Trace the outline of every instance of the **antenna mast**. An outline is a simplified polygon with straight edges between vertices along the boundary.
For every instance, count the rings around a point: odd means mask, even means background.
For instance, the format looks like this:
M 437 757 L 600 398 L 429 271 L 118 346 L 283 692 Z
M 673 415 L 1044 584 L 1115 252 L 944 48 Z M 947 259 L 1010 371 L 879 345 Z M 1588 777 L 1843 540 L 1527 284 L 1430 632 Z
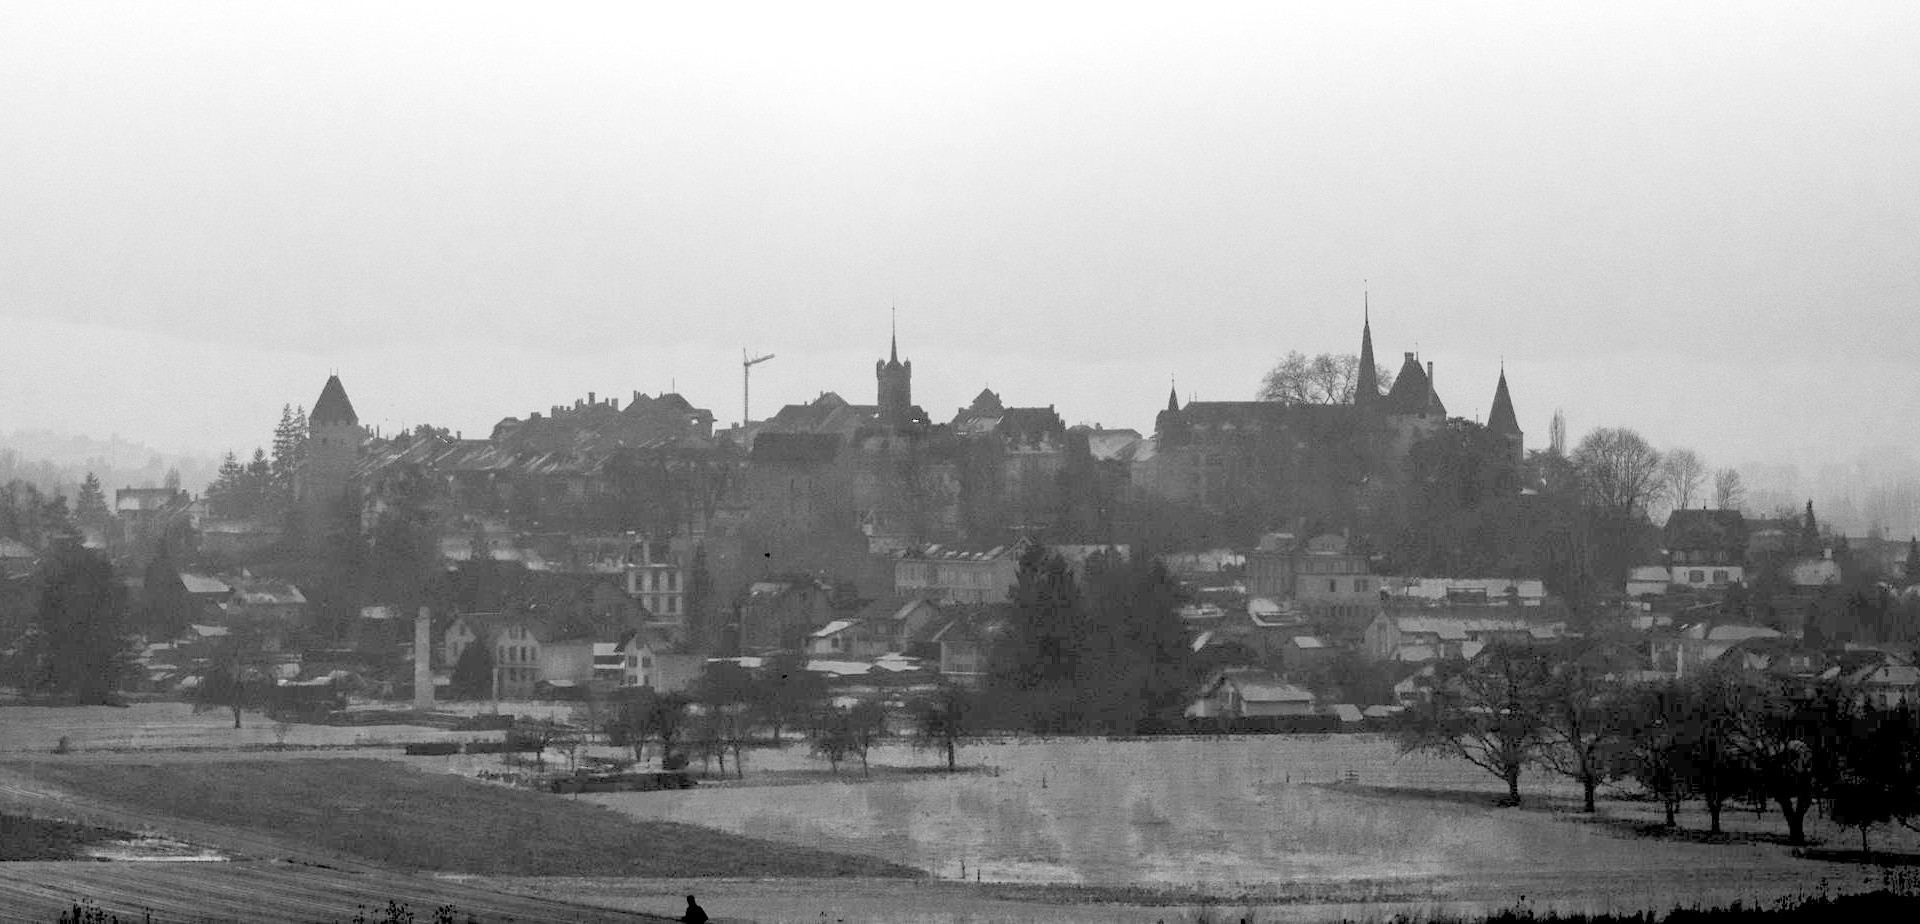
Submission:
M 743 348 L 742 355 L 743 381 L 743 410 L 741 426 L 745 427 L 750 421 L 750 371 L 752 366 L 774 358 L 773 353 L 751 358 L 748 351 Z

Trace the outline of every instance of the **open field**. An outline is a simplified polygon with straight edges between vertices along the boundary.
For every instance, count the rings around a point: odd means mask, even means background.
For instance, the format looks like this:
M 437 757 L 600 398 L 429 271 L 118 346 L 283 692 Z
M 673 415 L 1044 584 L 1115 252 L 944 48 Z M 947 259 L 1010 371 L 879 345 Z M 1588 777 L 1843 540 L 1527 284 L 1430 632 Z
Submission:
M 961 752 L 964 762 L 992 764 L 999 772 L 873 780 L 791 786 L 715 785 L 684 793 L 594 794 L 580 797 L 645 818 L 696 822 L 743 834 L 899 859 L 947 878 L 987 882 L 1082 885 L 1102 889 L 1194 889 L 1262 904 L 1337 901 L 1491 902 L 1498 908 L 1525 894 L 1573 909 L 1647 907 L 1817 892 L 1823 887 L 1854 890 L 1878 883 L 1878 872 L 1793 858 L 1786 849 L 1767 842 L 1704 843 L 1637 837 L 1623 827 L 1571 822 L 1563 813 L 1499 810 L 1466 801 L 1388 798 L 1329 783 L 1349 774 L 1363 785 L 1459 789 L 1495 795 L 1500 782 L 1460 763 L 1422 758 L 1399 759 L 1388 741 L 1354 736 L 1128 740 L 1052 740 L 977 746 Z M 749 769 L 772 770 L 805 759 L 792 750 L 754 755 Z M 882 764 L 921 764 L 933 756 L 892 747 L 874 755 Z M 1527 791 L 1572 796 L 1572 786 L 1535 778 Z
M 777 848 L 735 835 L 669 822 L 639 823 L 581 802 L 413 770 L 389 761 L 335 758 L 300 761 L 91 765 L 73 761 L 15 764 L 8 769 L 86 799 L 168 817 L 229 826 L 305 842 L 392 868 L 472 873 L 632 876 L 636 877 L 910 875 L 913 871 L 876 859 L 828 854 L 801 846 Z
M 124 708 L 97 706 L 78 707 L 0 706 L 0 756 L 20 754 L 50 754 L 64 736 L 73 750 L 266 747 L 274 745 L 344 747 L 367 746 L 415 741 L 444 741 L 491 740 L 503 737 L 501 732 L 456 732 L 407 725 L 335 726 L 296 724 L 279 727 L 258 713 L 245 714 L 242 729 L 233 729 L 230 711 L 216 710 L 196 714 L 188 703 L 140 703 Z
M 126 710 L 0 710 L 0 729 L 82 728 L 91 742 L 138 742 L 139 749 L 54 756 L 36 745 L 0 766 L 0 803 L 105 827 L 164 834 L 247 858 L 297 858 L 370 883 L 422 869 L 450 888 L 489 887 L 617 909 L 676 915 L 690 887 L 721 920 L 976 923 L 1007 921 L 1192 921 L 1201 903 L 1261 922 L 1380 919 L 1393 913 L 1486 912 L 1526 902 L 1541 911 L 1635 910 L 1876 888 L 1877 869 L 1797 859 L 1776 841 L 1783 828 L 1772 813 L 1728 812 L 1729 843 L 1643 833 L 1660 816 L 1653 804 L 1605 799 L 1600 819 L 1578 817 L 1572 782 L 1534 774 L 1523 779 L 1526 809 L 1491 809 L 1501 783 L 1461 761 L 1398 754 L 1387 740 L 1354 735 L 1142 739 L 1012 739 L 962 748 L 963 774 L 932 773 L 941 755 L 892 743 L 873 752 L 874 779 L 862 780 L 857 759 L 835 776 L 801 744 L 748 751 L 746 780 L 707 780 L 695 791 L 554 796 L 458 779 L 501 766 L 497 756 L 403 757 L 397 750 L 325 751 L 179 751 L 177 741 L 235 742 L 225 715 L 151 703 Z M 258 863 L 92 865 L 170 867 L 178 891 L 231 874 L 179 867 L 266 868 Z M 380 730 L 294 726 L 287 738 L 361 733 Z M 391 741 L 433 740 L 431 729 L 396 725 Z M 1815 821 L 1813 835 L 1851 849 L 1854 838 Z M 873 878 L 868 872 L 910 873 L 893 862 L 932 872 L 936 879 Z M 273 740 L 271 726 L 250 716 L 248 732 Z M 1899 837 L 1876 831 L 1875 848 L 1905 846 Z M 1682 826 L 1704 829 L 1703 812 L 1687 811 Z M 425 832 L 417 846 L 399 832 Z

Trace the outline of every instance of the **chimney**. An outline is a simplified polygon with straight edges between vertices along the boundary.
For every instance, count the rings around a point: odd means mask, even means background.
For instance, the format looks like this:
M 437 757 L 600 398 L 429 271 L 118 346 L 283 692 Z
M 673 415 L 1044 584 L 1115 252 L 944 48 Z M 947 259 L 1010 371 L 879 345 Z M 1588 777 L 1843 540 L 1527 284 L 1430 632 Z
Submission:
M 640 401 L 641 393 L 638 389 L 632 392 L 631 403 L 636 404 Z
M 609 399 L 611 409 L 617 412 L 619 408 L 619 399 L 615 397 Z
M 1405 361 L 1409 363 L 1414 361 L 1415 354 L 1409 351 L 1404 353 Z
M 587 400 L 587 404 L 591 406 L 596 404 L 596 393 L 592 391 L 589 391 Z

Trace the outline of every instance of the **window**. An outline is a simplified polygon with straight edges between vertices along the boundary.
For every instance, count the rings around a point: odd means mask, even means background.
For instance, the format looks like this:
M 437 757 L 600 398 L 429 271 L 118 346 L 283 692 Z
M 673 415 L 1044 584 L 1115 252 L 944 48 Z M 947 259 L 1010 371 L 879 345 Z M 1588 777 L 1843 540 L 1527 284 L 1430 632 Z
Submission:
M 1356 579 L 1354 583 L 1354 589 L 1356 593 L 1365 593 L 1368 589 L 1366 579 Z
M 1328 593 L 1337 593 L 1337 579 L 1330 579 L 1328 582 Z
M 626 667 L 631 668 L 637 668 L 639 659 L 637 655 L 629 655 L 626 659 Z
M 1713 571 L 1713 579 L 1715 584 L 1724 584 L 1729 582 L 1729 571 L 1722 569 Z
M 676 614 L 678 610 L 679 597 L 670 597 L 666 599 L 666 612 L 670 615 Z
M 1693 569 L 1688 572 L 1689 576 L 1689 582 L 1697 584 L 1705 582 L 1705 575 L 1703 570 Z

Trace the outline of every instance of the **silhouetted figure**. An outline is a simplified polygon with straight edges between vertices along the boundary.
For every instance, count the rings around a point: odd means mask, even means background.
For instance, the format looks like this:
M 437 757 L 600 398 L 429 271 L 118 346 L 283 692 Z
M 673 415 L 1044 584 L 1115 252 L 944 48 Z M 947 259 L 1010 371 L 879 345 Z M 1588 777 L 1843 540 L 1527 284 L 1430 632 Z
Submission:
M 695 900 L 694 895 L 687 895 L 687 909 L 681 920 L 685 924 L 705 924 L 710 920 L 706 912 Z

